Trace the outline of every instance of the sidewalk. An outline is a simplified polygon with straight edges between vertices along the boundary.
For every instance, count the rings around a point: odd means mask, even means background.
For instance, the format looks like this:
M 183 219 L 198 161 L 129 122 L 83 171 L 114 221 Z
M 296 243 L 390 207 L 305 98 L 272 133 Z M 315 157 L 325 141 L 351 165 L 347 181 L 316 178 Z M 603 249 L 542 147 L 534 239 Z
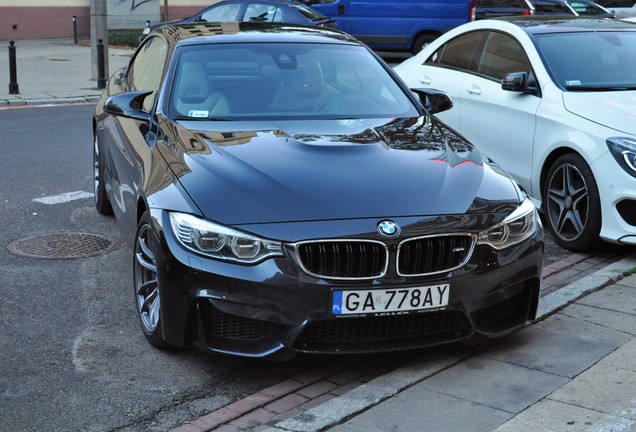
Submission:
M 425 356 L 412 363 L 293 418 L 278 423 L 267 431 L 305 431 L 330 430 L 342 432 L 409 431 L 493 431 L 500 432 L 535 431 L 636 431 L 636 274 L 623 278 L 623 272 L 636 267 L 636 255 L 632 255 L 542 298 L 539 320 L 514 336 L 478 349 L 475 353 L 465 358 L 450 354 Z
M 600 253 L 592 256 L 572 254 L 544 266 L 539 319 L 514 335 L 489 344 L 472 347 L 450 346 L 404 354 L 401 365 L 382 364 L 382 356 L 370 356 L 366 361 L 332 370 L 327 363 L 324 368 L 306 372 L 176 428 L 175 432 L 236 431 L 304 432 L 326 430 L 345 432 L 404 431 L 469 431 L 473 432 L 544 431 L 636 431 L 636 273 L 636 253 L 620 259 L 618 255 Z M 74 45 L 72 40 L 16 41 L 17 69 L 20 95 L 8 95 L 8 61 L 0 60 L 0 109 L 47 104 L 58 104 L 96 101 L 101 92 L 93 81 L 89 46 Z M 111 73 L 127 64 L 133 50 L 112 48 L 108 52 Z M 176 413 L 165 411 L 166 419 Z
M 426 431 L 517 432 L 564 431 L 617 432 L 636 431 L 636 275 L 630 275 L 636 268 L 636 253 L 618 260 L 618 255 L 602 254 L 594 256 L 573 254 L 544 266 L 539 318 L 515 335 L 484 345 L 471 348 L 455 344 L 419 352 L 419 357 L 404 353 L 405 361 L 400 365 L 382 364 L 382 356 L 376 356 L 343 370 L 332 370 L 327 363 L 323 369 L 311 370 L 175 428 L 172 432 L 235 431 L 306 432 L 329 430 L 343 432 Z
M 97 86 L 97 80 L 92 78 L 91 47 L 86 43 L 75 45 L 72 39 L 58 39 L 54 40 L 19 40 L 15 42 L 16 52 L 16 69 L 19 94 L 15 95 L 9 94 L 9 82 L 10 78 L 8 50 L 9 41 L 0 41 L 0 108 L 11 106 L 70 103 L 96 101 L 102 92 Z M 114 72 L 128 63 L 133 50 L 109 47 L 108 54 L 109 72 L 107 78 Z

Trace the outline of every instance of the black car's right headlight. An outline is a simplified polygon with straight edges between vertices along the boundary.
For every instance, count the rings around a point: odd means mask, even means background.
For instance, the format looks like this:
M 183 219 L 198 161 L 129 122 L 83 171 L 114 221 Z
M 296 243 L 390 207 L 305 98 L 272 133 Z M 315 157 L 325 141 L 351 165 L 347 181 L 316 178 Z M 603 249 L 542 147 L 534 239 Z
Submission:
M 526 198 L 517 209 L 505 218 L 502 222 L 487 230 L 479 233 L 478 240 L 478 244 L 488 245 L 497 250 L 501 250 L 522 242 L 533 236 L 536 232 L 541 223 L 535 206 L 528 197 Z
M 182 213 L 170 212 L 171 230 L 180 243 L 186 248 L 200 254 L 216 259 L 245 264 L 253 264 L 273 256 L 282 256 L 282 243 L 253 236 L 191 215 Z

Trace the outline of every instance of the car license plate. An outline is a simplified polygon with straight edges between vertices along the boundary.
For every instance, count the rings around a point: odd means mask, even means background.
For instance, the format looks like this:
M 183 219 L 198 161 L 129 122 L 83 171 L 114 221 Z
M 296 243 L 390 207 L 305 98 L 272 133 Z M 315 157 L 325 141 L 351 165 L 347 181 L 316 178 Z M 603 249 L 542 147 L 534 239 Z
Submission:
M 447 306 L 449 301 L 450 284 L 441 284 L 432 286 L 389 289 L 361 290 L 333 290 L 332 311 L 334 315 L 391 313 L 424 310 Z

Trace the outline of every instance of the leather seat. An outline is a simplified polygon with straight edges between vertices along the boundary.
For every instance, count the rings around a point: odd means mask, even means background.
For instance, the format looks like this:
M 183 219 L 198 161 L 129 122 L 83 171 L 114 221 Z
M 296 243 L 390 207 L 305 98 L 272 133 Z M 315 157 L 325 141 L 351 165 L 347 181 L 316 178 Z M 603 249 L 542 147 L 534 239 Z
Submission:
M 206 117 L 231 114 L 229 102 L 226 97 L 219 91 L 211 86 L 205 71 L 204 65 L 199 62 L 187 62 L 182 64 L 180 72 L 177 78 L 175 105 L 177 110 L 180 114 L 192 117 Z

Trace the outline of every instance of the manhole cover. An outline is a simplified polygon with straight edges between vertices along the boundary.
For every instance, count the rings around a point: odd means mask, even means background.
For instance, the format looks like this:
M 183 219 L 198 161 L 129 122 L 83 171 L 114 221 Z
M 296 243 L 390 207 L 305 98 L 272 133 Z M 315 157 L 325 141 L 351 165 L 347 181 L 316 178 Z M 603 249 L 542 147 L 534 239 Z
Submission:
M 40 234 L 22 238 L 14 241 L 8 245 L 8 250 L 18 255 L 46 259 L 65 259 L 89 257 L 108 252 L 114 250 L 118 245 L 117 241 L 108 237 L 96 234 L 80 233 L 49 233 L 47 234 Z

